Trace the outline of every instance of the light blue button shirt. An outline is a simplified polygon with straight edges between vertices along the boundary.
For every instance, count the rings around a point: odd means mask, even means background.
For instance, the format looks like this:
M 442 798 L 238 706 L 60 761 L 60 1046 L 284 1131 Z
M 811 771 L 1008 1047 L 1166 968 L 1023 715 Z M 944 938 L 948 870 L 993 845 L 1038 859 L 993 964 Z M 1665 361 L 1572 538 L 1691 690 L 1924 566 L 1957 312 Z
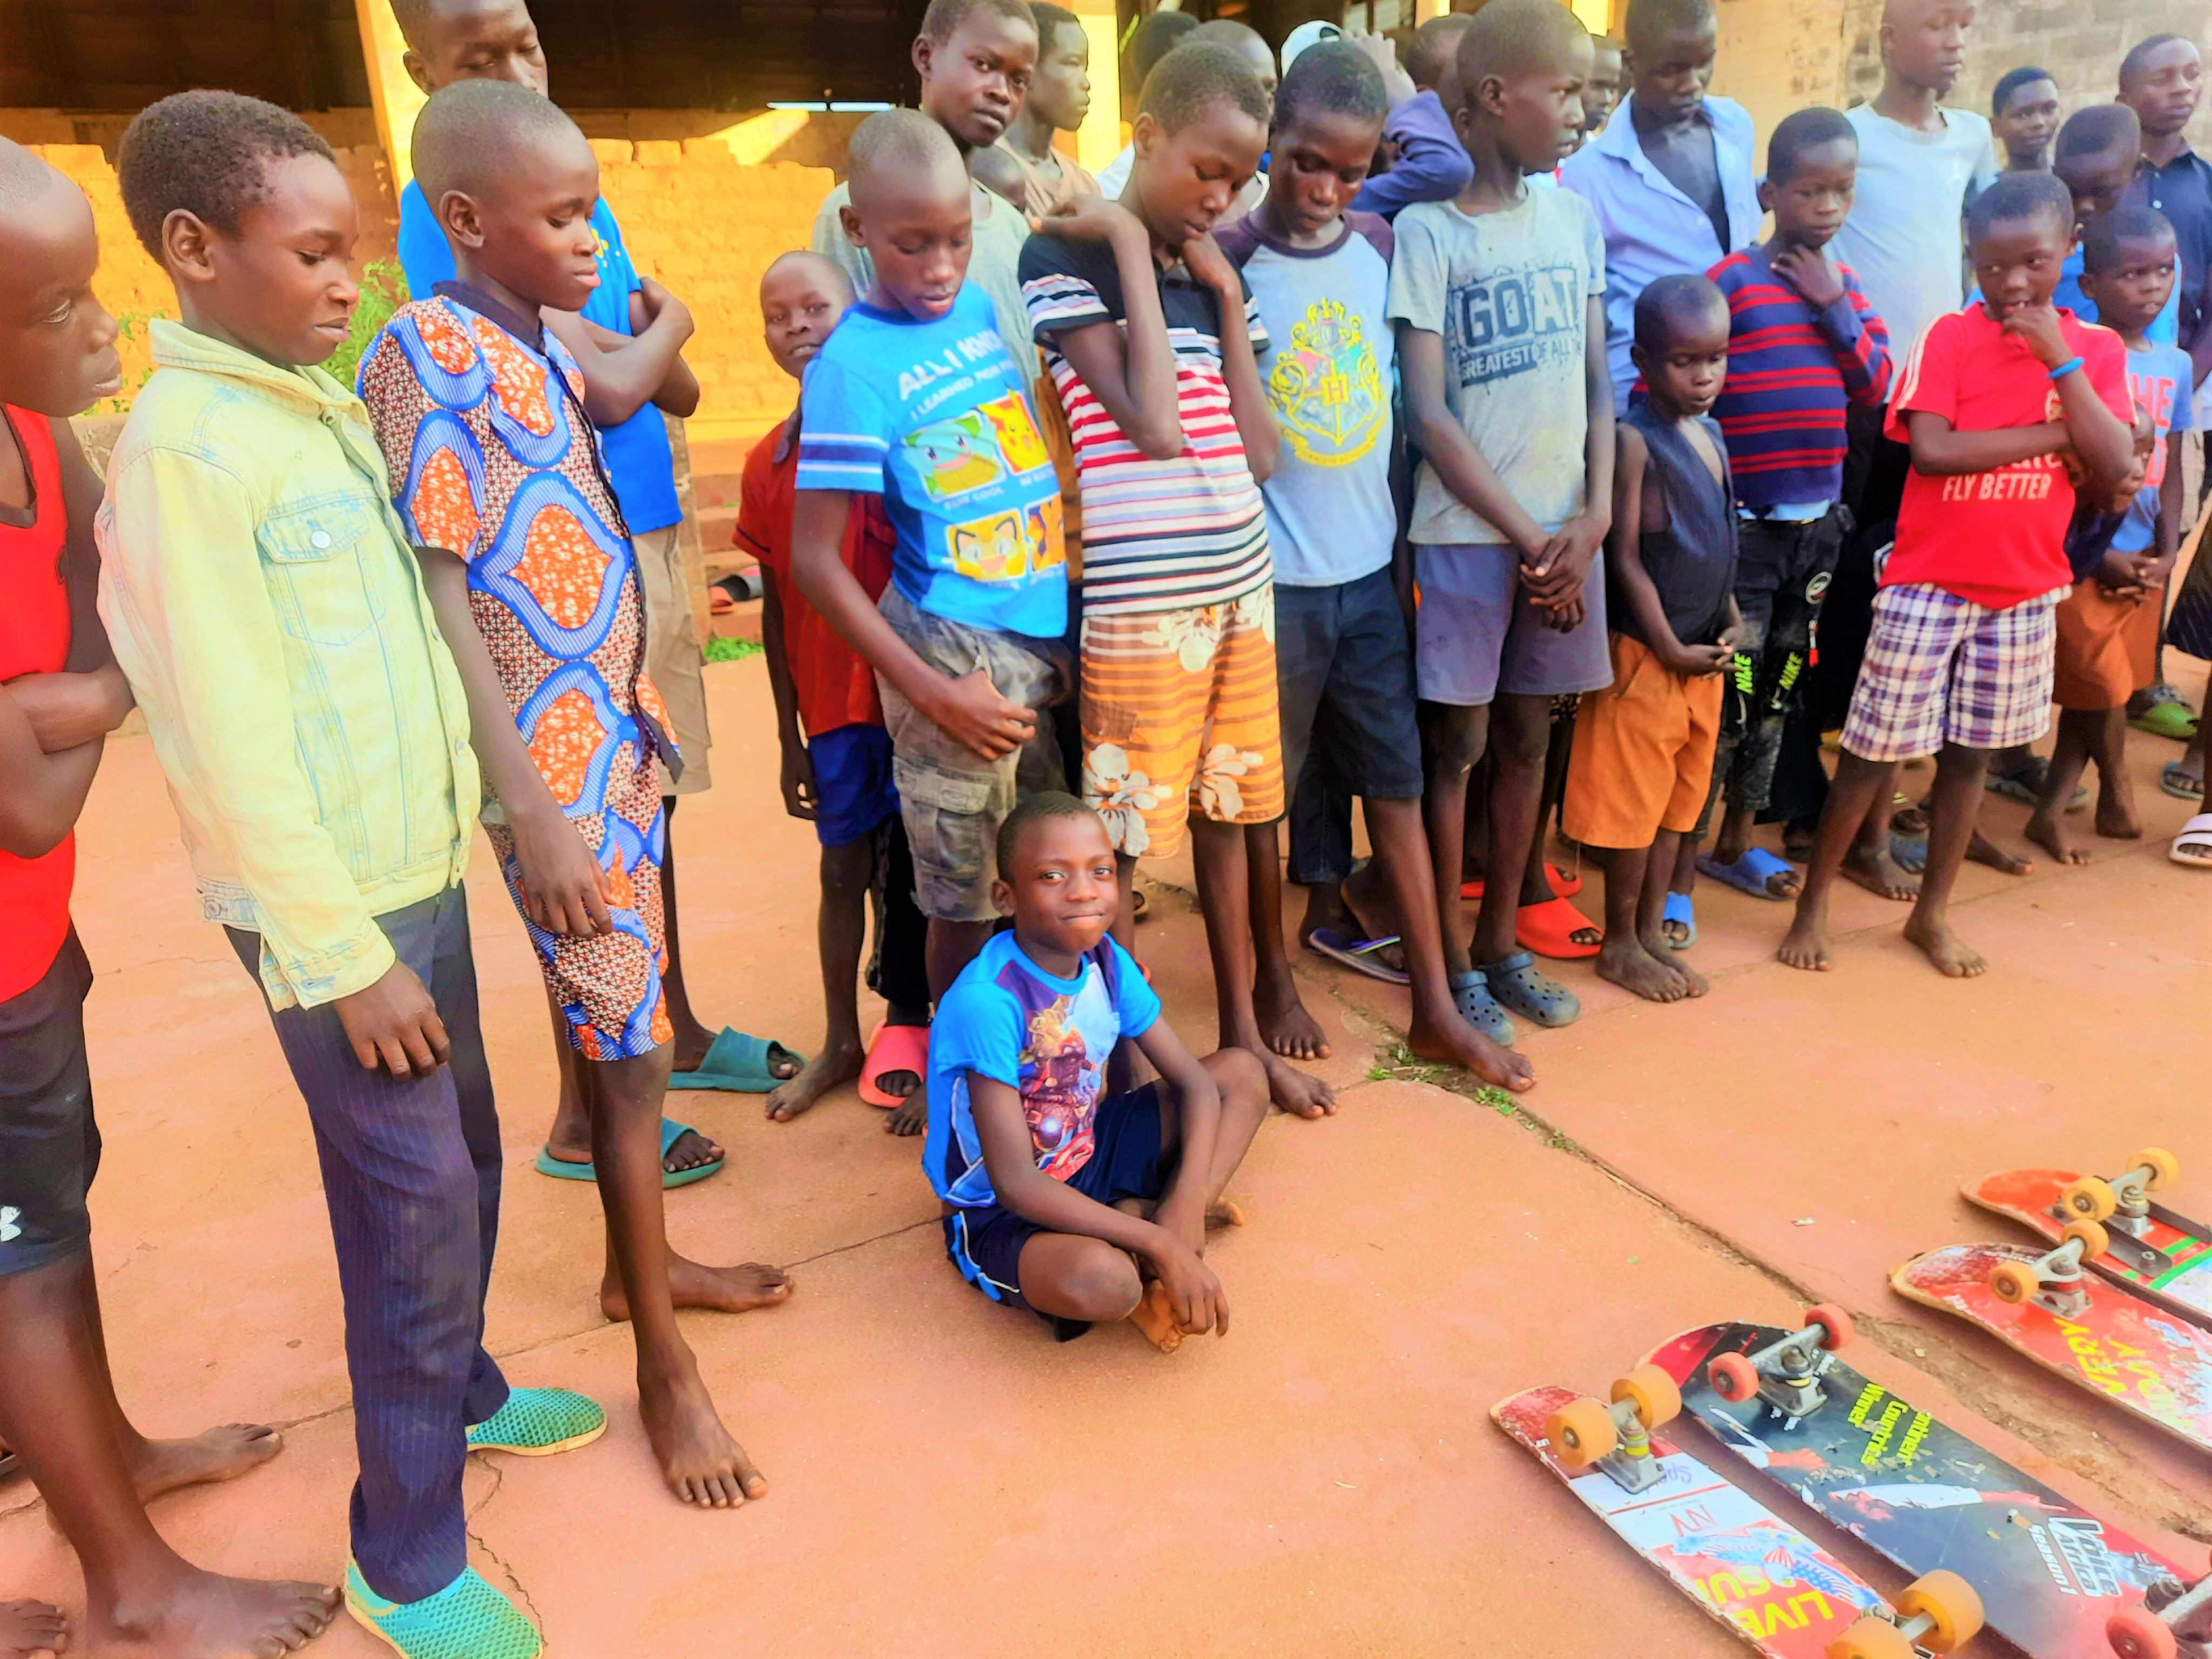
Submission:
M 1743 106 L 1725 98 L 1707 97 L 1703 105 L 1713 132 L 1717 167 L 1729 224 L 1729 246 L 1717 246 L 1711 217 L 1662 174 L 1644 154 L 1635 132 L 1632 93 L 1597 136 L 1563 162 L 1560 181 L 1591 205 L 1606 242 L 1607 346 L 1617 407 L 1623 407 L 1637 374 L 1629 356 L 1635 301 L 1644 288 L 1661 275 L 1702 271 L 1753 240 L 1765 216 L 1757 201 L 1754 125 Z

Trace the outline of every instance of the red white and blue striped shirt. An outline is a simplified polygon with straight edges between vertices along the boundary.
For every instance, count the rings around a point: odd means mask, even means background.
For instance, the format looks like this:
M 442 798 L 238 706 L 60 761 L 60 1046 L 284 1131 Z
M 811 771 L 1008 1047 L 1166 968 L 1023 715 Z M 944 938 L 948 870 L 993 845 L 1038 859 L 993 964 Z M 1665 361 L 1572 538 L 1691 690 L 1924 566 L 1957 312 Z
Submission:
M 1722 289 L 1730 307 L 1731 328 L 1726 382 L 1712 412 L 1724 432 L 1739 504 L 1753 514 L 1784 507 L 1808 507 L 1838 499 L 1847 445 L 1845 416 L 1848 404 L 1880 407 L 1887 398 L 1891 373 L 1887 331 L 1848 267 L 1839 267 L 1845 294 L 1832 306 L 1818 310 L 1774 274 L 1764 246 L 1754 246 L 1723 258 L 1705 274 Z

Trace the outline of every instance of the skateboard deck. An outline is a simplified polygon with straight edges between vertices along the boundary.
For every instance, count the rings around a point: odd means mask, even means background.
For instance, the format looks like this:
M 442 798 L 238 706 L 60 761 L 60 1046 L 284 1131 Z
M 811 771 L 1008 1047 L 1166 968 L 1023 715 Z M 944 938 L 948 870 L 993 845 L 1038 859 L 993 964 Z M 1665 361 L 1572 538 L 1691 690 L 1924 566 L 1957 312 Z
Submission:
M 1892 1274 L 1893 1287 L 1913 1302 L 1957 1315 L 1987 1330 L 2036 1363 L 2193 1444 L 2212 1449 L 2212 1334 L 2160 1310 L 2118 1287 L 2090 1282 L 2086 1309 L 2077 1318 L 2068 1319 L 2033 1303 L 2007 1304 L 1988 1285 L 1989 1273 L 2001 1261 L 2033 1262 L 2038 1252 L 2006 1244 L 1953 1246 L 1913 1258 Z
M 2144 1233 L 2136 1237 L 2107 1222 L 2112 1249 L 2084 1264 L 2144 1297 L 2200 1322 L 2212 1322 L 2212 1229 L 2152 1202 Z M 2065 1223 L 2072 1218 L 2059 1204 L 2061 1192 L 2081 1177 L 2080 1172 L 2051 1170 L 2016 1170 L 1989 1176 L 1962 1188 L 1963 1195 L 1976 1206 L 2023 1223 L 2056 1244 Z
M 1829 1402 L 1810 1416 L 1787 1419 L 1760 1397 L 1730 1405 L 1705 1382 L 1706 1364 L 1716 1354 L 1747 1354 L 1790 1334 L 1778 1328 L 1733 1322 L 1684 1333 L 1649 1357 L 1680 1382 L 1683 1407 L 1729 1451 L 1910 1573 L 1954 1571 L 1980 1594 L 1989 1626 L 2034 1659 L 2112 1659 L 2104 1627 L 2111 1614 L 2141 1602 L 2149 1586 L 2182 1575 L 2155 1552 L 1834 1358 L 1822 1378 Z
M 1796 1528 L 1771 1513 L 1752 1496 L 1656 1432 L 1650 1448 L 1664 1472 L 1662 1481 L 1641 1492 L 1629 1492 L 1598 1468 L 1570 1470 L 1552 1453 L 1544 1438 L 1547 1418 L 1577 1395 L 1566 1388 L 1546 1387 L 1516 1395 L 1492 1408 L 1492 1421 L 1534 1455 L 1619 1536 L 1681 1587 L 1710 1613 L 1772 1659 L 1823 1659 L 1828 1646 L 1865 1613 L 1884 1605 L 1878 1593 Z

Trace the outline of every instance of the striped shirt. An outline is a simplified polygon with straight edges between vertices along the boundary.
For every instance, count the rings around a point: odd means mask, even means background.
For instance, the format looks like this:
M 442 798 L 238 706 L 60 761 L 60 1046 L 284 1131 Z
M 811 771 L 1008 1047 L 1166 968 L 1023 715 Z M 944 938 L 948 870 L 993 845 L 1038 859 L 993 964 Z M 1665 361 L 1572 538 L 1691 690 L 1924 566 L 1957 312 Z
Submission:
M 1755 246 L 1724 258 L 1706 272 L 1727 296 L 1732 324 L 1724 388 L 1712 411 L 1725 434 L 1739 503 L 1749 511 L 1831 502 L 1838 498 L 1846 447 L 1845 412 L 1848 404 L 1880 407 L 1887 397 L 1891 374 L 1887 331 L 1848 267 L 1839 267 L 1845 294 L 1832 306 L 1818 311 L 1774 274 L 1765 246 Z
M 1186 448 L 1168 461 L 1150 459 L 1124 434 L 1057 346 L 1061 334 L 1101 323 L 1127 323 L 1127 313 L 1113 252 L 1103 244 L 1070 241 L 1048 234 L 1031 237 L 1020 262 L 1024 298 L 1035 332 L 1067 415 L 1076 460 L 1084 522 L 1084 607 L 1086 614 L 1143 614 L 1225 604 L 1271 581 L 1273 574 L 1263 503 L 1236 425 L 1223 369 L 1218 298 L 1179 265 L 1159 276 L 1161 306 L 1176 362 L 1178 406 Z M 1267 349 L 1268 337 L 1247 286 L 1243 323 L 1256 353 Z

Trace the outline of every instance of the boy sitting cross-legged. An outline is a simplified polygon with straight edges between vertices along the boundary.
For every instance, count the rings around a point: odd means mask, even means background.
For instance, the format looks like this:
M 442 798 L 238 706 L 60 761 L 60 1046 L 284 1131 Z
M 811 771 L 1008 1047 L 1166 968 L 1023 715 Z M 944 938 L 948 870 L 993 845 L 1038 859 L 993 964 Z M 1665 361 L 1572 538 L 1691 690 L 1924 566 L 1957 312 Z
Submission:
M 1227 1330 L 1229 1309 L 1219 1280 L 1202 1260 L 1206 1221 L 1242 1219 L 1221 1195 L 1268 1109 L 1267 1085 L 1249 1054 L 1229 1048 L 1197 1061 L 1161 1017 L 1161 1005 L 1133 959 L 1109 933 L 1121 897 L 1115 853 L 1099 816 L 1072 796 L 1051 791 L 1024 800 L 999 830 L 994 901 L 1013 925 L 994 937 L 942 1001 L 932 1031 L 926 1170 L 942 1202 L 948 1256 L 987 1297 L 1043 1316 L 1064 1341 L 1098 1322 L 1130 1318 L 1164 1352 L 1188 1334 Z M 1161 1077 L 1128 1093 L 1103 1097 L 1107 1060 L 1121 1038 L 1133 1039 Z
M 1912 454 L 1893 548 L 1880 573 L 1873 629 L 1846 722 L 1837 771 L 1794 924 L 1778 952 L 1785 964 L 1821 970 L 1834 965 L 1826 931 L 1827 894 L 1868 807 L 1889 790 L 1897 762 L 1939 750 L 1925 875 L 1905 935 L 1948 977 L 1978 975 L 1988 965 L 1949 929 L 1948 900 L 1972 836 L 1989 751 L 2034 739 L 2047 726 L 2052 691 L 2056 606 L 2072 583 L 2063 539 L 2076 502 L 2069 469 L 2081 468 L 2084 489 L 2108 496 L 2130 466 L 2132 452 L 2124 347 L 2110 330 L 2082 324 L 2050 302 L 2075 231 L 2074 204 L 2065 184 L 2046 173 L 2006 173 L 1983 192 L 1970 214 L 1969 235 L 1983 301 L 1938 318 L 1920 337 L 1892 396 L 1890 431 Z
M 574 358 L 543 325 L 542 310 L 576 311 L 599 280 L 590 215 L 599 193 L 597 160 L 572 120 L 533 89 L 480 79 L 448 85 L 427 103 L 413 134 L 417 176 L 453 251 L 459 277 L 398 311 L 363 356 L 360 380 L 441 627 L 455 655 L 491 795 L 484 823 L 580 1066 L 608 1244 L 602 1310 L 634 1324 L 641 1418 L 667 1485 L 684 1502 L 725 1508 L 762 1495 L 767 1484 L 723 1425 L 674 1317 L 674 1287 L 728 1312 L 775 1304 L 789 1296 L 790 1279 L 769 1266 L 703 1268 L 669 1252 L 664 1234 L 661 1108 L 673 1054 L 665 999 L 660 868 L 666 827 L 655 759 L 681 773 L 666 710 L 647 671 L 642 580 L 604 466 Z
M 914 903 L 912 866 L 892 774 L 892 750 L 872 670 L 793 586 L 790 566 L 800 420 L 799 411 L 758 441 L 745 464 L 737 538 L 758 556 L 767 578 L 762 618 L 763 641 L 776 713 L 786 810 L 814 823 L 821 846 L 818 939 L 827 1015 L 824 1042 L 802 1073 L 769 1092 L 764 1108 L 770 1120 L 787 1122 L 805 1113 L 830 1090 L 858 1078 L 865 1100 L 893 1108 L 885 1129 L 898 1135 L 919 1133 L 927 1120 L 924 1071 L 931 996 L 927 971 L 927 921 Z M 780 368 L 799 380 L 854 299 L 845 271 L 817 253 L 794 251 L 778 258 L 763 275 L 759 295 L 767 343 Z M 860 495 L 850 508 L 839 556 L 869 599 L 878 600 L 890 577 L 896 536 L 877 495 Z M 889 1002 L 886 1025 L 865 1051 L 857 1018 L 857 987 L 868 903 L 880 864 L 884 872 L 878 915 L 875 986 Z
M 1273 823 L 1284 811 L 1270 549 L 1259 483 L 1271 474 L 1280 438 L 1254 355 L 1268 341 L 1245 283 L 1211 231 L 1256 168 L 1267 138 L 1267 95 L 1242 55 L 1218 41 L 1194 40 L 1164 57 L 1146 81 L 1134 130 L 1135 157 L 1121 204 L 1081 198 L 1025 246 L 1021 266 L 1031 319 L 1073 431 L 1085 524 L 1084 610 L 1079 635 L 1084 797 L 1108 822 L 1121 865 L 1121 939 L 1128 943 L 1136 859 L 1171 857 L 1190 834 L 1224 1037 L 1261 1059 L 1278 1104 L 1309 1118 L 1334 1109 L 1334 1091 L 1271 1053 L 1255 1012 L 1246 828 Z

